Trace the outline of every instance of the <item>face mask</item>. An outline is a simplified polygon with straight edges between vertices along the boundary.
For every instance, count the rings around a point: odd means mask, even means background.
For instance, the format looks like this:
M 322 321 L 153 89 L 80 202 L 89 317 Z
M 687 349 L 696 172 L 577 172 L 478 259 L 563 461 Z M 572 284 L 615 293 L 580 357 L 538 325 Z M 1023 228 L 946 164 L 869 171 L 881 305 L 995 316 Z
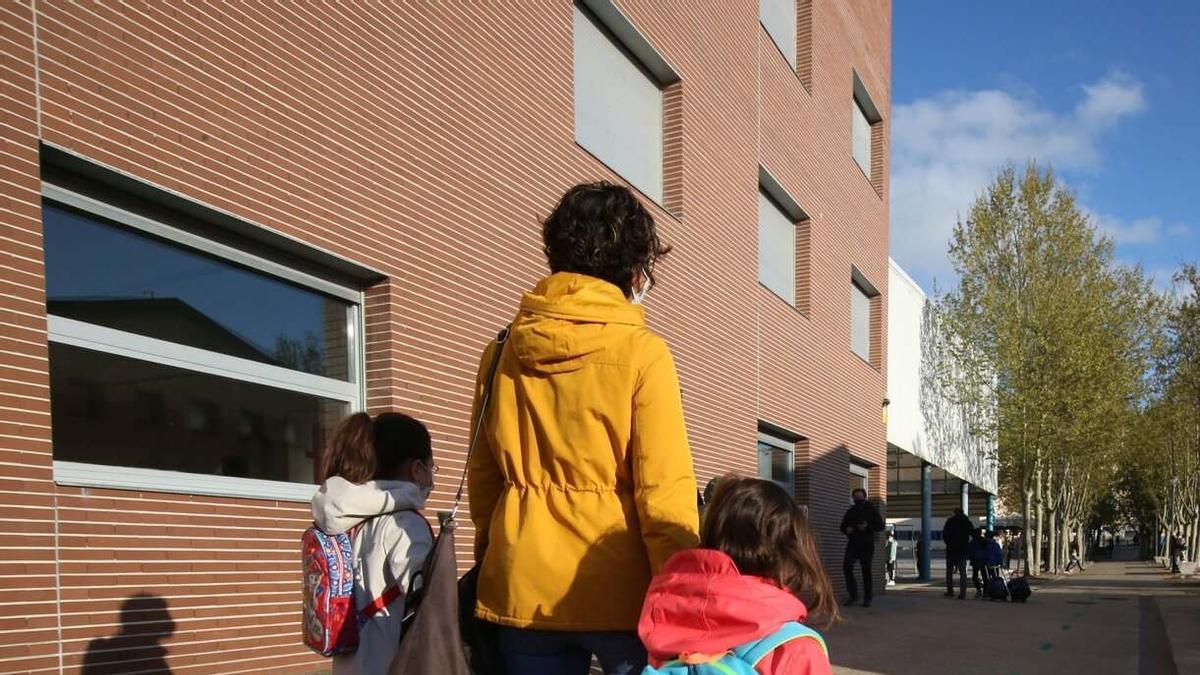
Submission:
M 431 466 L 425 462 L 421 462 L 429 476 L 429 484 L 418 484 L 422 498 L 422 499 L 427 501 L 431 494 L 433 489 L 433 471 Z
M 640 288 L 633 290 L 631 301 L 634 304 L 641 304 L 651 289 L 653 284 L 652 284 L 649 272 L 646 268 L 642 268 L 641 272 L 642 276 L 642 284 Z
M 855 498 L 854 501 L 855 504 L 858 505 L 864 504 L 866 500 L 862 498 Z

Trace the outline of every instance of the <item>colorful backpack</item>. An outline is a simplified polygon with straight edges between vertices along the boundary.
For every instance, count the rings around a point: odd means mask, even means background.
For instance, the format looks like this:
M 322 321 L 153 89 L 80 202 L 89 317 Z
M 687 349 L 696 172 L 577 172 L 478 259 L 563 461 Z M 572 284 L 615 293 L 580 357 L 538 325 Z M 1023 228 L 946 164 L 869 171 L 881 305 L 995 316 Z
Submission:
M 329 535 L 314 526 L 307 529 L 302 536 L 303 609 L 302 630 L 304 643 L 322 656 L 329 656 L 351 653 L 357 649 L 359 637 L 359 630 L 366 620 L 396 599 L 402 593 L 399 586 L 390 587 L 367 607 L 360 611 L 356 609 L 353 596 L 354 574 L 353 541 L 359 526 L 345 533 Z
M 759 675 L 756 666 L 772 652 L 786 643 L 800 639 L 813 639 L 819 643 L 824 653 L 828 656 L 828 649 L 823 638 L 817 631 L 797 622 L 790 622 L 785 624 L 777 631 L 765 637 L 739 646 L 717 659 L 706 663 L 690 664 L 680 660 L 669 662 L 658 668 L 647 666 L 642 675 Z

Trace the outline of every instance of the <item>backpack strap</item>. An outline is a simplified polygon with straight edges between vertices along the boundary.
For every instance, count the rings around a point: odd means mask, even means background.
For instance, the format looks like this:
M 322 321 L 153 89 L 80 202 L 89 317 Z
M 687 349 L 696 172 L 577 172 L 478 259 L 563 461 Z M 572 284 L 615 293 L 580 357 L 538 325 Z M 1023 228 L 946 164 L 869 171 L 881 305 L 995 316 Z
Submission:
M 816 631 L 798 622 L 787 622 L 779 630 L 761 639 L 739 646 L 733 650 L 735 655 L 755 667 L 772 652 L 787 643 L 800 639 L 812 639 L 818 642 L 823 652 L 828 656 L 828 648 L 822 636 Z
M 383 593 L 358 612 L 358 617 L 360 625 L 368 619 L 389 605 L 405 593 L 398 582 L 385 589 Z M 386 515 L 392 515 L 406 511 L 416 514 L 429 530 L 431 539 L 435 538 L 432 527 L 419 511 L 412 509 L 402 509 L 372 517 L 354 526 L 346 532 L 353 543 L 360 531 L 367 522 Z M 409 595 L 412 595 L 413 586 L 418 577 L 422 576 L 422 572 L 418 570 L 410 581 Z
M 386 589 L 381 596 L 375 599 L 365 607 L 359 611 L 359 617 L 360 621 L 365 621 L 389 605 L 404 594 L 399 584 L 393 584 Z

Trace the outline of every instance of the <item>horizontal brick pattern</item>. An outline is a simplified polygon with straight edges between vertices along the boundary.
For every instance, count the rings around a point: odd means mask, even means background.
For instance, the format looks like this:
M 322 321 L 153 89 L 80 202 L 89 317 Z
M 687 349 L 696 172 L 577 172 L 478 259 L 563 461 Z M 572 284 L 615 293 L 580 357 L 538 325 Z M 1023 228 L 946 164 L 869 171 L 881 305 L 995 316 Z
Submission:
M 683 219 L 683 149 L 685 142 L 683 131 L 683 82 L 677 82 L 664 89 L 663 96 L 663 185 L 663 205 L 677 219 Z
M 63 658 L 67 671 L 77 670 L 84 661 L 110 669 L 103 672 L 133 672 L 151 667 L 161 659 L 151 649 L 157 643 L 167 648 L 173 672 L 252 672 L 289 661 L 320 668 L 323 661 L 298 649 L 299 618 L 298 535 L 312 520 L 306 504 L 60 487 L 58 512 Z M 163 599 L 166 611 L 139 607 L 138 595 Z M 135 637 L 121 638 L 122 631 L 137 633 Z
M 885 466 L 885 430 L 880 413 L 885 391 L 886 312 L 874 309 L 872 324 L 873 361 L 867 364 L 850 350 L 850 309 L 848 288 L 851 266 L 858 268 L 883 294 L 875 305 L 886 307 L 887 204 L 858 167 L 851 154 L 851 125 L 848 112 L 853 94 L 852 72 L 858 72 L 884 117 L 880 130 L 890 123 L 890 3 L 848 3 L 814 0 L 811 5 L 813 67 L 811 94 L 779 58 L 765 29 L 759 32 L 760 160 L 808 213 L 809 301 L 807 316 L 790 307 L 764 289 L 758 289 L 759 417 L 807 438 L 807 465 L 797 469 L 801 497 L 807 499 L 826 563 L 836 587 L 843 588 L 840 571 L 844 537 L 837 528 L 847 503 L 849 457 Z M 871 476 L 872 498 L 884 500 L 883 484 Z M 886 158 L 887 145 L 874 145 L 875 156 Z M 886 184 L 886 162 L 879 165 Z
M 59 636 L 55 550 L 55 500 L 51 469 L 50 425 L 39 182 L 37 95 L 34 50 L 34 14 L 30 2 L 8 2 L 0 6 L 0 25 L 5 29 L 0 44 L 0 69 L 5 87 L 0 95 L 0 329 L 0 501 L 13 526 L 0 545 L 0 585 L 4 590 L 0 612 L 0 672 L 54 672 L 59 668 Z
M 797 19 L 796 38 L 796 73 L 802 84 L 811 93 L 812 85 L 813 57 L 813 0 L 796 0 L 796 15 Z
M 808 218 L 796 223 L 795 238 L 795 308 L 807 318 L 811 310 L 811 277 L 812 271 L 811 264 L 811 222 Z
M 621 179 L 573 143 L 571 12 L 569 3 L 201 4 L 172 1 L 124 5 L 38 1 L 36 59 L 30 3 L 5 4 L 3 156 L 0 292 L 1 461 L 7 463 L 2 496 L 28 535 L 0 547 L 0 578 L 22 580 L 7 601 L 29 607 L 0 624 L 0 670 L 58 670 L 60 656 L 67 672 L 77 672 L 90 647 L 121 632 L 123 606 L 150 637 L 96 656 L 133 667 L 152 663 L 154 643 L 163 644 L 174 672 L 303 672 L 324 666 L 297 643 L 298 576 L 295 542 L 308 517 L 305 504 L 52 487 L 36 138 L 383 271 L 390 280 L 366 292 L 367 404 L 371 410 L 402 409 L 428 422 L 443 471 L 430 508 L 448 508 L 452 479 L 462 467 L 471 386 L 482 347 L 512 316 L 520 293 L 544 273 L 538 225 L 565 188 L 580 180 Z M 854 264 L 886 294 L 886 129 L 890 107 L 890 3 L 800 2 L 802 70 L 793 73 L 758 23 L 754 3 L 705 2 L 666 7 L 655 0 L 621 0 L 620 7 L 684 79 L 666 91 L 664 205 L 649 205 L 675 252 L 660 268 L 649 314 L 676 354 L 698 477 L 756 470 L 754 439 L 759 418 L 807 437 L 798 455 L 797 491 L 807 501 L 826 561 L 837 563 L 849 454 L 883 463 L 884 319 L 879 322 L 879 370 L 850 353 L 847 273 Z M 757 170 L 767 166 L 810 215 L 797 253 L 798 289 L 807 293 L 807 317 L 757 284 Z M 874 150 L 881 167 L 866 181 L 850 156 L 851 68 L 859 73 L 885 117 Z M 166 600 L 167 621 L 139 593 Z M 460 535 L 462 563 L 469 562 L 470 529 Z

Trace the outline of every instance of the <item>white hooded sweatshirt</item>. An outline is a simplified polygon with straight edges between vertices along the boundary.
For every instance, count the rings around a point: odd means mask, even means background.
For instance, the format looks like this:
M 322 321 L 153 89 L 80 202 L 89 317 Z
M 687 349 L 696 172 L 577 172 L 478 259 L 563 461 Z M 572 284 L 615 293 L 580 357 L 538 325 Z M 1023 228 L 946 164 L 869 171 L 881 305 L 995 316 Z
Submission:
M 405 481 L 375 481 L 357 485 L 337 476 L 327 480 L 312 500 L 312 513 L 317 527 L 328 534 L 342 533 L 363 522 L 354 539 L 355 582 L 353 599 L 360 610 L 382 595 L 387 588 L 398 583 L 404 594 L 368 619 L 360 632 L 358 649 L 352 654 L 333 657 L 334 675 L 374 675 L 386 673 L 397 651 L 405 607 L 413 576 L 421 570 L 433 543 L 432 528 L 418 511 L 425 506 L 419 485 Z

